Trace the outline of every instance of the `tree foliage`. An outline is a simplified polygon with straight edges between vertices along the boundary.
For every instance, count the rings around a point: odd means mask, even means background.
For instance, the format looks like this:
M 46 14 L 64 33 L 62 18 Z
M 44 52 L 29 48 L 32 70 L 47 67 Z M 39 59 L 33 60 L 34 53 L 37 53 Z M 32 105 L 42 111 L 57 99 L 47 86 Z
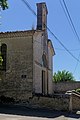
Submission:
M 7 0 L 0 0 L 0 5 L 3 10 L 7 9 L 8 7 L 8 5 Z
M 55 82 L 59 82 L 70 81 L 75 81 L 75 80 L 72 73 L 68 72 L 70 71 L 62 70 L 64 71 L 59 71 L 56 73 L 55 71 L 53 78 L 54 83 Z
M 3 60 L 1 53 L 0 56 L 0 66 L 2 66 Z

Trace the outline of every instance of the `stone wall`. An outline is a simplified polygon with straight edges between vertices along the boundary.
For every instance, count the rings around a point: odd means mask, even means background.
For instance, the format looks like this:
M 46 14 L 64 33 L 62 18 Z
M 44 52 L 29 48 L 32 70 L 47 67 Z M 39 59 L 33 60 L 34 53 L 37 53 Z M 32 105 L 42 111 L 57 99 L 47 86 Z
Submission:
M 77 82 L 64 82 L 54 83 L 53 81 L 53 91 L 57 93 L 65 93 L 66 91 L 73 90 L 79 88 L 80 88 L 80 82 L 76 81 Z
M 72 110 L 80 110 L 80 95 L 74 94 L 72 94 Z
M 32 97 L 30 97 L 28 101 L 24 101 L 23 105 L 30 107 L 37 108 L 41 108 L 53 110 L 57 110 L 68 111 L 72 111 L 70 112 L 77 110 L 75 111 L 80 110 L 80 94 L 79 96 L 76 94 L 70 93 L 72 94 L 55 94 L 52 96 L 46 96 L 37 94 Z
M 63 97 L 57 96 L 59 97 L 51 97 L 53 98 L 49 97 L 34 97 L 31 102 L 32 102 L 33 107 L 45 108 L 57 110 L 68 110 L 69 108 L 69 100 L 68 96 L 64 98 L 66 99 L 63 99 Z
M 33 86 L 33 33 L 29 31 L 27 32 L 19 32 L 5 33 L 1 33 L 0 36 L 1 43 L 5 43 L 7 46 L 7 59 L 6 72 L 4 71 L 0 71 L 1 76 L 0 85 L 0 96 L 4 96 L 8 97 L 13 98 L 16 100 L 20 99 L 22 100 L 26 99 L 24 100 L 30 99 L 28 98 L 32 96 Z

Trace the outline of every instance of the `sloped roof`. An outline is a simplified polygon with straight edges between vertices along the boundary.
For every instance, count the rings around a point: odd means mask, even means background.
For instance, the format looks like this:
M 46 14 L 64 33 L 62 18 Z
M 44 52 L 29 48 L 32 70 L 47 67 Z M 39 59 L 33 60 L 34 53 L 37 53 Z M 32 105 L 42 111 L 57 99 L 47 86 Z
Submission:
M 32 35 L 36 32 L 44 32 L 44 30 L 27 30 L 23 31 L 14 31 L 4 32 L 0 32 L 0 38 L 15 37 L 17 37 L 20 36 L 18 37 L 25 36 Z

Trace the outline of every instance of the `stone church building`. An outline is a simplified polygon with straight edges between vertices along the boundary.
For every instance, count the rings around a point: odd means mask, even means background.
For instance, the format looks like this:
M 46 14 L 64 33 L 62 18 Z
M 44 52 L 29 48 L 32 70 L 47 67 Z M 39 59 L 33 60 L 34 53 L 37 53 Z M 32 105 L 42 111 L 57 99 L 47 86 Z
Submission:
M 0 96 L 4 96 L 8 97 L 13 98 L 16 100 L 26 100 L 33 96 L 33 94 L 40 94 L 44 95 L 53 94 L 52 78 L 53 74 L 53 62 L 52 58 L 54 55 L 55 54 L 54 49 L 52 43 L 50 39 L 48 39 L 47 28 L 46 29 L 47 23 L 47 16 L 48 12 L 47 7 L 45 3 L 37 3 L 37 25 L 36 30 L 18 31 L 14 32 L 10 32 L 0 33 L 0 52 L 3 60 L 2 62 L 2 66 L 0 63 Z

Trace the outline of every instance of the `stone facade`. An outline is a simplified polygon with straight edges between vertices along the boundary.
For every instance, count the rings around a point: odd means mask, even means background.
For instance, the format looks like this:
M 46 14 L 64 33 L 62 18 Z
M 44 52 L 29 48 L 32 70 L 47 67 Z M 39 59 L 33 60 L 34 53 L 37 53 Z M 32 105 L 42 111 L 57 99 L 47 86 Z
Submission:
M 7 52 L 6 67 L 6 71 L 2 71 L 0 70 L 1 75 L 2 73 L 2 77 L 0 81 L 0 93 L 1 93 L 0 95 L 6 95 L 8 97 L 13 97 L 15 99 L 20 98 L 20 100 L 22 95 L 22 99 L 26 99 L 31 96 L 32 96 L 33 77 L 33 53 L 32 55 L 33 51 L 33 33 L 32 31 L 28 31 L 26 32 L 21 32 L 5 33 L 1 33 L 0 36 L 1 44 L 6 44 L 7 48 Z
M 3 59 L 4 65 L 2 63 L 2 67 L 0 69 L 1 78 L 0 81 L 0 96 L 4 96 L 13 98 L 16 100 L 29 100 L 29 98 L 33 96 L 33 94 L 37 93 L 40 94 L 52 94 L 53 92 L 51 85 L 52 85 L 52 70 L 50 60 L 54 54 L 54 50 L 52 46 L 49 48 L 52 48 L 48 50 L 49 46 L 48 48 L 49 41 L 51 43 L 50 39 L 48 42 L 48 38 L 47 29 L 45 25 L 47 25 L 47 8 L 45 3 L 38 3 L 37 6 L 37 30 L 20 31 L 12 32 L 0 33 L 0 41 L 1 39 L 0 45 L 1 43 L 0 48 Z M 52 53 L 49 51 L 53 51 L 53 54 L 49 54 Z M 5 68 L 3 71 L 3 67 Z M 1 46 L 4 45 L 3 47 Z M 43 19 L 40 19 L 41 18 Z M 4 47 L 6 48 L 3 48 Z
M 37 6 L 37 10 L 38 14 L 37 19 L 37 30 L 33 30 L 21 31 L 12 32 L 0 33 L 0 52 L 2 56 L 3 60 L 2 64 L 0 67 L 0 102 L 6 103 L 16 103 L 23 104 L 27 106 L 45 108 L 53 109 L 58 110 L 68 110 L 72 111 L 73 110 L 80 109 L 79 105 L 80 103 L 80 96 L 75 95 L 73 94 L 69 95 L 63 94 L 58 95 L 52 94 L 56 91 L 57 92 L 65 92 L 68 90 L 77 89 L 75 88 L 80 88 L 80 84 L 78 83 L 54 83 L 52 82 L 53 70 L 53 61 L 52 57 L 56 54 L 55 53 L 51 40 L 48 39 L 47 28 L 46 29 L 47 21 L 47 12 L 48 14 L 47 8 L 45 3 L 38 3 Z
M 6 95 L 6 97 L 12 97 L 17 100 L 18 98 L 23 100 L 24 99 L 29 99 L 29 97 L 32 97 L 32 93 L 47 94 L 52 94 L 53 91 L 50 91 L 53 89 L 51 88 L 52 82 L 49 81 L 52 81 L 52 69 L 49 70 L 48 64 L 48 60 L 47 63 L 47 67 L 43 65 L 43 62 L 47 62 L 45 61 L 47 60 L 43 61 L 42 57 L 44 52 L 45 52 L 47 58 L 48 58 L 48 40 L 47 40 L 45 31 L 35 31 L 31 30 L 32 31 L 11 32 L 13 33 L 7 32 L 9 33 L 1 33 L 0 36 L 1 44 L 6 44 L 7 48 L 6 68 L 6 71 L 4 71 L 0 70 L 1 75 L 0 86 L 0 91 L 1 95 Z M 43 44 L 44 42 L 44 40 L 46 40 L 47 42 L 45 42 L 46 44 L 45 49 Z M 45 73 L 45 74 L 46 75 L 42 76 L 42 71 L 46 72 Z M 43 80 L 43 84 L 42 82 L 42 78 Z M 50 65 L 51 67 L 51 62 Z M 44 89 L 43 91 L 41 90 Z M 43 78 L 42 77 L 44 77 L 44 79 Z M 48 91 L 49 89 L 49 93 Z M 51 56 L 52 58 L 52 55 Z

